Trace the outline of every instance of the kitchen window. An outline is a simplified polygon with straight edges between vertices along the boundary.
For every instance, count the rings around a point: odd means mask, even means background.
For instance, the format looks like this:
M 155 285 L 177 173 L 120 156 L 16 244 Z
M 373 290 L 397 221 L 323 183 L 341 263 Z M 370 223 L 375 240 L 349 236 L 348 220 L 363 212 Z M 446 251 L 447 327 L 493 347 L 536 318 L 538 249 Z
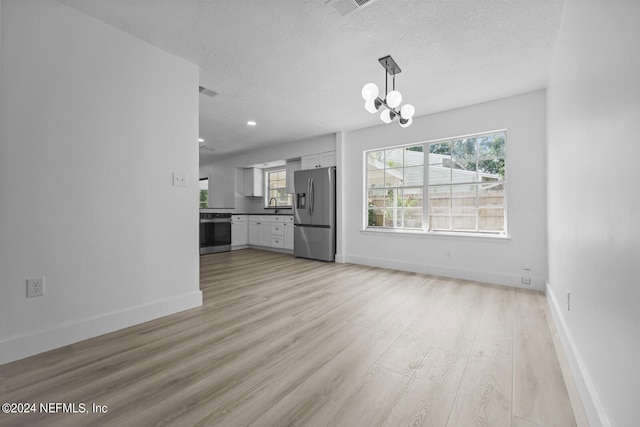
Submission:
M 377 229 L 489 234 L 506 234 L 505 164 L 506 144 L 506 131 L 490 132 L 399 147 L 393 147 L 365 152 L 366 166 L 366 229 Z
M 276 206 L 273 202 L 274 197 L 278 207 L 292 207 L 292 194 L 287 194 L 286 189 L 287 176 L 286 175 L 286 168 L 280 168 L 276 169 L 272 169 L 265 172 L 267 190 L 265 200 L 265 207 L 272 207 Z
M 209 190 L 208 187 L 208 178 L 201 178 L 199 181 L 199 191 L 200 189 L 199 198 L 199 207 L 202 208 L 208 208 L 208 194 Z

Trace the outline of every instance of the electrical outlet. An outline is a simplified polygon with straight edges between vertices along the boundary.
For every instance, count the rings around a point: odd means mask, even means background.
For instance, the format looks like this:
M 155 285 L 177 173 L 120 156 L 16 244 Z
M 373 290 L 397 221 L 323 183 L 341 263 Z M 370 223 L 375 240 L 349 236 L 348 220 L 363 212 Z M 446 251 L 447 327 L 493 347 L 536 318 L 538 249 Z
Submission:
M 570 311 L 571 305 L 571 294 L 569 290 L 567 290 L 567 311 Z
M 531 278 L 528 276 L 522 276 L 521 279 L 521 283 L 523 284 L 527 284 L 527 285 L 531 284 Z
M 44 295 L 44 287 L 45 283 L 44 281 L 44 277 L 38 277 L 40 278 L 27 279 L 27 297 L 33 297 L 40 296 Z

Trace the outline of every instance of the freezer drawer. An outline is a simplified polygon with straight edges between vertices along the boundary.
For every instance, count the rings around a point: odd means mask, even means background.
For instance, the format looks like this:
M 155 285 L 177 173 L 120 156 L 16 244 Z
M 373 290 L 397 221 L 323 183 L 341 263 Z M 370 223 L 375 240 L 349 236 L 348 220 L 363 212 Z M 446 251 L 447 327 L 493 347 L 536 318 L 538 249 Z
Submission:
M 294 229 L 294 255 L 298 257 L 316 259 L 326 261 L 334 261 L 335 249 L 335 232 L 333 228 L 325 227 L 299 226 L 297 224 Z

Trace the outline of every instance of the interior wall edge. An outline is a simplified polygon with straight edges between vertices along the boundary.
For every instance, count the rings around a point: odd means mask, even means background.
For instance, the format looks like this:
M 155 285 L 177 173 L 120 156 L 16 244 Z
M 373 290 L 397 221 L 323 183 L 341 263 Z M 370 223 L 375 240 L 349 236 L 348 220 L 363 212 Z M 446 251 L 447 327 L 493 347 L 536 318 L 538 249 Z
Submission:
M 562 312 L 552 288 L 547 280 L 546 287 L 547 302 L 566 357 L 570 367 L 572 376 L 579 393 L 585 412 L 591 426 L 596 426 L 611 427 L 605 411 L 587 368 L 571 334 L 561 313 Z
M 11 338 L 0 342 L 0 365 L 4 364 L 78 342 L 166 316 L 190 309 L 202 306 L 202 292 L 200 290 L 176 296 L 139 305 L 66 324 L 54 326 L 47 329 Z
M 544 292 L 544 278 L 531 276 L 531 285 L 520 284 L 521 276 L 469 269 L 431 264 L 423 263 L 415 263 L 381 258 L 346 255 L 344 254 L 340 256 L 341 262 L 350 263 L 403 271 L 444 277 L 512 287 L 522 289 Z

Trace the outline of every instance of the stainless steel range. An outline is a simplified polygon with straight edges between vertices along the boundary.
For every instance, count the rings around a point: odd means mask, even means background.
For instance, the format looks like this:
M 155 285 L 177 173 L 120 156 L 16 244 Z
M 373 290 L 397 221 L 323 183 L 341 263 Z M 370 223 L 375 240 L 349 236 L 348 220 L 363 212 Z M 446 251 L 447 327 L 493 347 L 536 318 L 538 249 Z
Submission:
M 231 251 L 231 213 L 200 213 L 200 254 L 206 254 Z

